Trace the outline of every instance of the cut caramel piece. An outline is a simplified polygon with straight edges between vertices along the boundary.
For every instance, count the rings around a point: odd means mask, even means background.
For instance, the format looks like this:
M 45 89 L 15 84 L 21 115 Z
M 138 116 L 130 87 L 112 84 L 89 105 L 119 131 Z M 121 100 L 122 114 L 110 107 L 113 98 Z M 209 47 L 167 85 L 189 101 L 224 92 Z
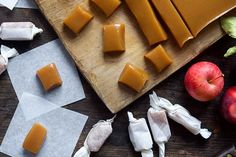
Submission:
M 179 46 L 182 47 L 186 41 L 193 38 L 193 37 L 187 26 L 185 24 L 181 17 L 170 0 L 152 0 L 153 3 L 155 7 L 161 16 L 163 20 L 166 24 L 175 38 Z
M 150 2 L 149 4 L 148 0 L 126 0 L 126 2 L 129 8 L 134 15 L 141 28 L 149 43 L 151 45 L 158 43 L 167 39 L 167 35 L 163 29 L 161 25 L 155 16 L 154 12 L 151 7 Z
M 121 3 L 121 1 L 119 0 L 92 0 L 106 15 L 107 17 L 111 15 L 118 7 Z
M 209 24 L 219 17 L 221 16 L 232 9 L 236 7 L 236 0 L 172 0 L 172 1 L 179 12 L 185 21 L 193 35 L 196 37 L 199 32 Z
M 37 75 L 41 82 L 45 90 L 48 91 L 52 89 L 61 85 L 62 83 L 62 81 L 58 71 L 55 64 L 53 63 L 51 64 L 50 64 L 42 68 L 37 71 Z
M 114 24 L 112 25 L 105 25 L 103 28 L 103 51 L 106 52 L 120 52 L 125 51 L 125 25 L 123 24 Z
M 164 69 L 169 65 L 172 63 L 172 59 L 169 56 L 164 48 L 160 45 L 158 46 L 145 55 L 145 58 L 148 60 L 154 65 L 158 72 L 160 72 Z
M 41 148 L 45 140 L 47 132 L 46 128 L 45 128 L 41 125 L 39 123 L 35 123 L 27 135 L 24 141 L 23 146 L 24 149 L 34 154 L 37 154 Z
M 139 68 L 134 66 L 131 64 L 126 64 L 126 65 L 123 70 L 121 74 L 118 82 L 121 83 L 122 83 L 133 89 L 138 92 L 140 92 L 142 88 L 143 88 L 149 77 L 146 71 L 143 70 Z
M 78 5 L 64 21 L 64 24 L 68 27 L 75 33 L 79 33 L 84 26 L 93 18 L 93 15 L 87 11 L 83 9 L 79 6 Z

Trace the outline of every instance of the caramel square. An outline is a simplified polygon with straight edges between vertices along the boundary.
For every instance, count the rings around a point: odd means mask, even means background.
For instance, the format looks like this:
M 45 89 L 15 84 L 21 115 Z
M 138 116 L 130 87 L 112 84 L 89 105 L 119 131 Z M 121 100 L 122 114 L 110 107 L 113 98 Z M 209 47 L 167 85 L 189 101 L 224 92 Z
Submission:
M 121 1 L 119 0 L 92 0 L 106 15 L 107 17 L 111 15 L 119 6 L 121 3 Z
M 140 92 L 141 90 L 144 86 L 147 81 L 148 81 L 149 77 L 146 71 L 144 71 L 144 70 L 134 66 L 135 65 L 130 64 L 126 64 L 121 74 L 118 82 L 121 83 L 122 83 L 131 88 L 137 92 Z
M 77 6 L 68 16 L 64 21 L 64 24 L 68 27 L 75 33 L 79 33 L 82 29 L 88 22 L 92 20 L 93 16 L 93 15 L 79 6 Z
M 103 51 L 106 52 L 121 52 L 125 51 L 125 25 L 123 24 L 113 24 L 111 25 L 105 25 L 103 28 Z
M 37 75 L 41 82 L 45 90 L 48 91 L 52 89 L 61 85 L 62 83 L 62 81 L 59 73 L 55 64 L 53 63 L 51 64 L 50 64 L 42 68 L 37 71 Z
M 45 140 L 47 132 L 46 128 L 44 128 L 41 124 L 37 123 L 35 123 L 27 135 L 24 141 L 23 146 L 24 149 L 34 154 L 37 154 L 40 150 Z
M 154 65 L 158 72 L 160 72 L 164 69 L 169 65 L 172 63 L 172 59 L 170 57 L 167 53 L 165 49 L 160 45 L 158 46 L 149 52 L 145 55 L 145 58 L 148 60 Z

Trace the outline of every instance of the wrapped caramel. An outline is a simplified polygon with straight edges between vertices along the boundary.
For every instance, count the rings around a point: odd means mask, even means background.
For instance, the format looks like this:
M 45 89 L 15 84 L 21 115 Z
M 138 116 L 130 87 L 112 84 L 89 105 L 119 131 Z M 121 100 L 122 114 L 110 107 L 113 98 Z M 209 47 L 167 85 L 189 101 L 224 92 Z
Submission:
M 33 40 L 34 36 L 39 33 L 42 33 L 43 31 L 42 29 L 38 28 L 31 22 L 5 22 L 1 24 L 0 29 L 0 39 L 5 40 L 14 40 L 18 41 L 27 40 Z
M 168 114 L 169 117 L 178 123 L 182 125 L 191 132 L 195 135 L 200 134 L 203 138 L 207 139 L 211 136 L 211 132 L 208 131 L 208 129 L 202 129 L 201 126 L 201 121 L 200 121 L 194 117 L 183 107 L 178 104 L 173 105 L 167 99 L 163 98 L 157 96 L 155 92 L 154 91 L 152 95 L 151 95 L 153 100 L 155 104 L 156 105 L 166 110 Z
M 91 152 L 98 152 L 106 140 L 111 134 L 113 130 L 112 128 L 112 124 L 114 120 L 115 116 L 111 119 L 109 119 L 105 121 L 103 120 L 97 122 L 93 127 L 88 134 L 84 143 L 84 146 L 77 151 L 74 156 L 75 157 L 89 157 Z
M 18 53 L 16 49 L 15 48 L 11 48 L 13 49 L 7 47 L 3 45 L 1 45 L 0 56 L 0 75 L 6 70 L 8 63 L 8 59 L 17 55 L 18 55 Z
M 132 113 L 130 112 L 128 112 L 128 116 L 129 120 L 130 123 L 128 128 L 129 134 L 130 139 L 136 152 L 141 152 L 142 157 L 153 157 L 153 153 L 152 149 L 153 143 L 150 132 L 145 119 L 144 118 L 138 119 L 136 119 L 134 118 Z
M 153 97 L 153 95 L 149 95 L 150 99 L 150 104 L 151 108 L 149 108 L 147 115 L 149 123 L 154 140 L 158 145 L 159 147 L 159 157 L 164 157 L 165 155 L 165 143 L 168 142 L 169 138 L 171 137 L 171 133 L 168 121 L 166 114 L 166 111 L 158 106 L 155 102 L 155 100 Z

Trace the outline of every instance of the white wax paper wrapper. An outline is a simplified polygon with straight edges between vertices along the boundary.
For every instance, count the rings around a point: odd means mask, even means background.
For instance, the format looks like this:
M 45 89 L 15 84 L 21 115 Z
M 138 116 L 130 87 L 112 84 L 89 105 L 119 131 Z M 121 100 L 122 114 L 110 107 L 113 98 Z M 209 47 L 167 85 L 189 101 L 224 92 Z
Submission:
M 201 121 L 200 121 L 194 117 L 183 107 L 178 104 L 173 105 L 167 99 L 163 98 L 157 96 L 155 92 L 153 92 L 152 96 L 155 103 L 158 106 L 165 109 L 167 112 L 169 117 L 178 123 L 182 125 L 191 132 L 195 135 L 200 134 L 203 138 L 207 139 L 211 136 L 211 132 L 210 132 L 206 129 L 202 129 L 201 126 Z
M 26 103 L 26 104 L 30 105 L 34 105 L 33 103 L 31 104 L 28 102 L 34 102 L 35 97 L 29 95 L 25 95 L 26 98 L 22 99 L 19 104 L 17 108 L 4 138 L 0 147 L 0 152 L 8 155 L 14 157 L 33 157 L 34 155 L 25 151 L 22 147 L 23 142 L 26 136 L 34 123 L 39 123 L 43 125 L 47 130 L 47 136 L 45 141 L 40 151 L 36 156 L 39 157 L 70 157 L 72 154 L 80 135 L 85 124 L 87 119 L 87 116 L 62 108 L 55 109 L 30 120 L 26 121 L 23 110 L 22 105 Z M 43 101 L 39 104 L 52 105 L 47 101 Z
M 75 157 L 89 157 L 91 152 L 98 152 L 106 140 L 111 134 L 113 130 L 112 127 L 112 122 L 113 122 L 115 117 L 114 117 L 111 119 L 105 120 L 107 121 L 102 120 L 95 124 L 88 134 L 84 143 L 84 146 L 77 151 L 74 156 Z
M 35 0 L 19 0 L 15 7 L 18 8 L 26 8 L 37 9 L 38 8 L 35 2 Z
M 57 39 L 20 55 L 10 60 L 8 67 L 8 72 L 12 83 L 18 98 L 20 98 L 24 92 L 30 93 L 34 95 L 39 96 L 57 105 L 62 106 L 72 103 L 85 98 L 83 88 L 79 77 L 78 72 L 73 61 L 59 40 Z M 39 80 L 36 75 L 36 71 L 41 68 L 51 63 L 55 63 L 60 74 L 61 78 L 63 82 L 62 86 L 56 88 L 48 92 L 44 91 L 40 81 Z
M 147 115 L 151 130 L 154 140 L 158 145 L 159 147 L 159 157 L 164 157 L 165 155 L 165 143 L 168 142 L 169 138 L 171 137 L 171 133 L 168 121 L 166 114 L 166 111 L 158 106 L 157 105 L 152 95 L 149 95 L 150 99 L 150 106 L 152 106 L 153 107 L 149 108 Z
M 26 121 L 33 119 L 40 116 L 40 115 L 45 114 L 49 112 L 59 108 L 59 106 L 52 103 L 48 101 L 47 100 L 37 96 L 33 95 L 29 93 L 23 93 L 23 94 L 20 100 L 19 105 L 20 105 L 24 115 Z
M 38 34 L 43 32 L 44 31 L 40 28 L 38 28 L 31 22 L 5 22 L 1 24 L 0 29 L 0 38 L 3 40 L 13 40 L 18 41 L 33 40 L 34 36 Z
M 14 7 L 17 8 L 27 8 L 34 9 L 38 9 L 37 4 L 36 6 L 35 0 L 0 0 L 0 8 L 2 6 L 5 6 L 3 5 L 4 3 L 6 8 L 6 6 L 8 6 L 7 9 L 8 7 L 11 11 Z M 3 3 L 2 5 L 1 2 Z M 16 4 L 14 3 L 17 2 Z
M 130 124 L 129 123 L 128 130 L 130 139 L 133 145 L 136 152 L 141 152 L 142 157 L 153 157 L 153 153 L 152 149 L 153 143 L 150 132 L 145 119 L 144 118 L 136 119 L 134 118 L 132 113 L 130 112 L 128 112 L 128 116 Z
M 2 5 L 6 7 L 11 10 L 14 8 L 18 1 L 19 0 L 0 0 L 0 5 Z
M 18 55 L 18 51 L 14 48 L 10 48 L 6 46 L 2 45 L 1 44 L 0 53 L 0 75 L 6 70 L 8 63 L 8 59 L 14 57 Z

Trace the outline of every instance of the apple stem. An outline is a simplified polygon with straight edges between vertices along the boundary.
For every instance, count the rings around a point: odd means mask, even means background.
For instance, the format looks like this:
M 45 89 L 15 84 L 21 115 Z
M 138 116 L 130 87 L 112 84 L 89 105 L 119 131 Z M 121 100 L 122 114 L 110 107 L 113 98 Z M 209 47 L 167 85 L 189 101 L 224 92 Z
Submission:
M 213 79 L 208 81 L 210 83 L 211 83 L 216 80 L 222 77 L 224 77 L 224 74 L 221 74 L 221 75 Z

